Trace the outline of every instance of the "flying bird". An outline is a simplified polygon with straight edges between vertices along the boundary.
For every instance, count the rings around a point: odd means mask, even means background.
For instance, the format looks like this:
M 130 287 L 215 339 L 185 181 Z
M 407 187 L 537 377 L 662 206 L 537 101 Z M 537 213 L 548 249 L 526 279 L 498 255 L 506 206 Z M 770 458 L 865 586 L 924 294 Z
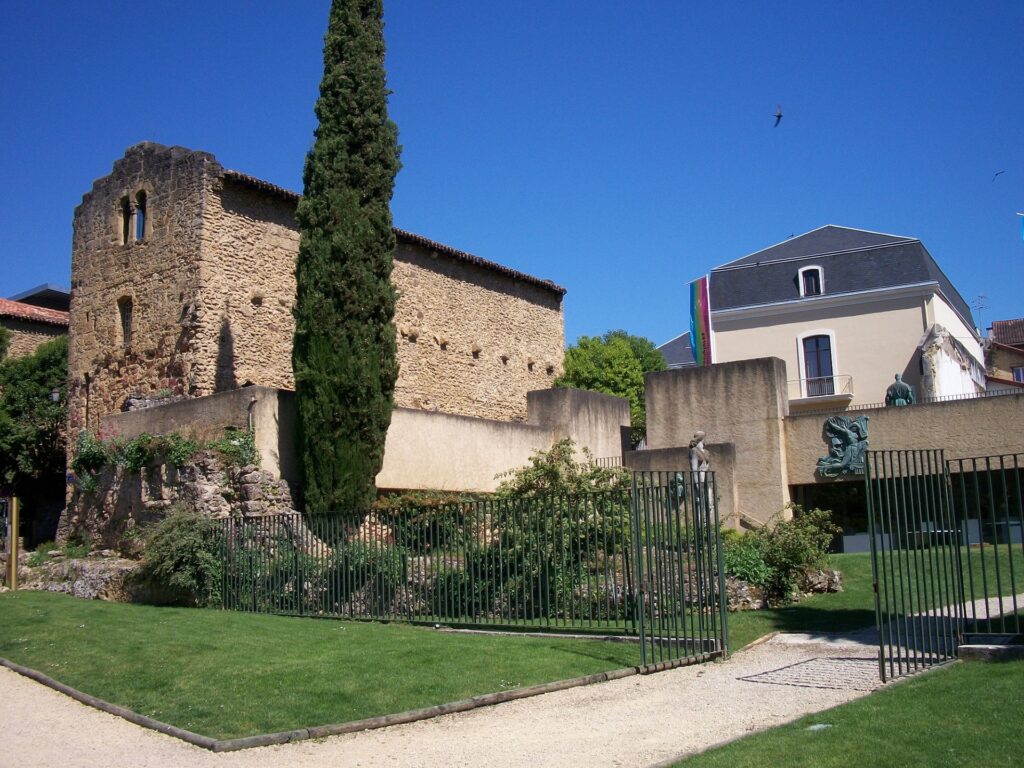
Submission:
M 777 108 L 774 116 L 775 120 L 773 127 L 777 127 L 780 123 L 783 116 L 781 105 L 777 105 Z
M 1005 170 L 1000 170 L 993 175 L 992 179 L 993 183 L 997 177 L 1002 174 L 1006 172 Z

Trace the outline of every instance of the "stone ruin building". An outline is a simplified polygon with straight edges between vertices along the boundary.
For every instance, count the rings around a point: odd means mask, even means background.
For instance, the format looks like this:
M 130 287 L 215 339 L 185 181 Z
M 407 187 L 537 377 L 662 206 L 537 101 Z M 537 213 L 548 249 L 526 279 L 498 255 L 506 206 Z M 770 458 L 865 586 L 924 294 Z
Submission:
M 212 154 L 146 142 L 130 147 L 108 175 L 95 181 L 74 213 L 69 351 L 69 426 L 73 435 L 83 428 L 96 430 L 105 415 L 131 409 L 133 403 L 201 397 L 251 384 L 286 390 L 294 388 L 291 358 L 294 326 L 295 268 L 299 237 L 294 215 L 299 194 L 221 166 Z M 393 279 L 398 295 L 395 320 L 400 370 L 395 392 L 395 406 L 503 421 L 524 421 L 528 391 L 549 388 L 561 370 L 564 347 L 563 287 L 398 229 Z

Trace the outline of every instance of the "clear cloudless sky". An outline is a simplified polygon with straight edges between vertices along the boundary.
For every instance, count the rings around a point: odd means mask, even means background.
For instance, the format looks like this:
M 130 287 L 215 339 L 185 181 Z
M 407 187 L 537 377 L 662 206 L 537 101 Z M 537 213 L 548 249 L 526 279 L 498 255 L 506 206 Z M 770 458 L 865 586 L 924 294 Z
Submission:
M 777 2 L 388 0 L 385 13 L 391 115 L 398 125 L 403 152 L 393 203 L 395 225 L 566 286 L 566 341 L 620 327 L 662 343 L 688 328 L 687 283 L 713 267 L 828 223 L 919 237 L 969 302 L 987 295 L 976 324 L 1024 316 L 1024 245 L 1018 212 L 1024 207 L 1024 2 Z M 223 165 L 301 192 L 303 158 L 312 141 L 328 0 L 4 0 L 0 28 L 0 183 L 0 297 L 43 283 L 69 284 L 73 208 L 129 145 L 145 140 L 211 151 Z M 773 128 L 776 103 L 785 111 L 781 126 Z

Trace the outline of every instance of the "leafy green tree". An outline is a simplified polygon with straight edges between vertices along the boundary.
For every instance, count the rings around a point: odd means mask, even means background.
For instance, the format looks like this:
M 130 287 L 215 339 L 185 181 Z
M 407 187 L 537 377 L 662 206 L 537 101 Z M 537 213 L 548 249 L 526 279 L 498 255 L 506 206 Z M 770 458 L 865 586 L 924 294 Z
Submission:
M 6 328 L 0 326 L 0 361 L 5 357 L 9 347 L 10 339 L 10 331 Z
M 390 423 L 397 370 L 396 334 L 393 322 L 395 295 L 390 279 L 395 243 L 389 205 L 399 164 L 396 126 L 388 117 L 381 0 L 333 0 L 324 43 L 324 72 L 316 108 L 319 125 L 304 169 L 304 196 L 296 210 L 301 236 L 297 268 L 296 334 L 293 353 L 306 510 L 312 514 L 368 507 L 375 495 L 374 479 L 382 465 L 385 436 Z
M 16 494 L 21 495 L 30 486 L 41 481 L 52 481 L 56 477 L 63 478 L 65 463 L 65 423 L 67 414 L 65 393 L 67 374 L 67 336 L 62 336 L 43 344 L 31 355 L 11 358 L 0 362 L 0 483 L 12 485 Z M 55 403 L 52 394 L 55 390 L 60 395 Z
M 666 366 L 664 359 L 653 343 L 645 338 L 632 335 L 623 330 L 612 330 L 599 337 L 582 336 L 566 351 L 563 374 L 555 381 L 555 386 L 585 389 L 624 397 L 629 399 L 633 446 L 637 445 L 646 435 L 644 376 L 645 372 L 665 370 Z

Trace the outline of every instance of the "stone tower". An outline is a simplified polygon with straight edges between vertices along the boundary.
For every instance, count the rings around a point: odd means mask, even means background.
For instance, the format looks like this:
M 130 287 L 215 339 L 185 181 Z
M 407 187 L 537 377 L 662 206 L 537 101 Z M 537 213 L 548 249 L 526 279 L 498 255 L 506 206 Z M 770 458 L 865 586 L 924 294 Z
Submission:
M 130 147 L 107 176 L 97 180 L 75 211 L 72 262 L 72 292 L 69 335 L 69 417 L 72 436 L 84 427 L 96 431 L 103 416 L 124 410 L 133 396 L 199 397 L 249 384 L 292 390 L 291 346 L 294 329 L 295 266 L 299 237 L 294 215 L 298 194 L 224 167 L 211 154 L 146 142 Z M 562 287 L 398 229 L 398 245 L 392 277 L 399 295 L 395 316 L 400 368 L 395 397 L 397 406 L 501 420 L 525 420 L 527 391 L 548 388 L 561 370 L 564 345 Z

